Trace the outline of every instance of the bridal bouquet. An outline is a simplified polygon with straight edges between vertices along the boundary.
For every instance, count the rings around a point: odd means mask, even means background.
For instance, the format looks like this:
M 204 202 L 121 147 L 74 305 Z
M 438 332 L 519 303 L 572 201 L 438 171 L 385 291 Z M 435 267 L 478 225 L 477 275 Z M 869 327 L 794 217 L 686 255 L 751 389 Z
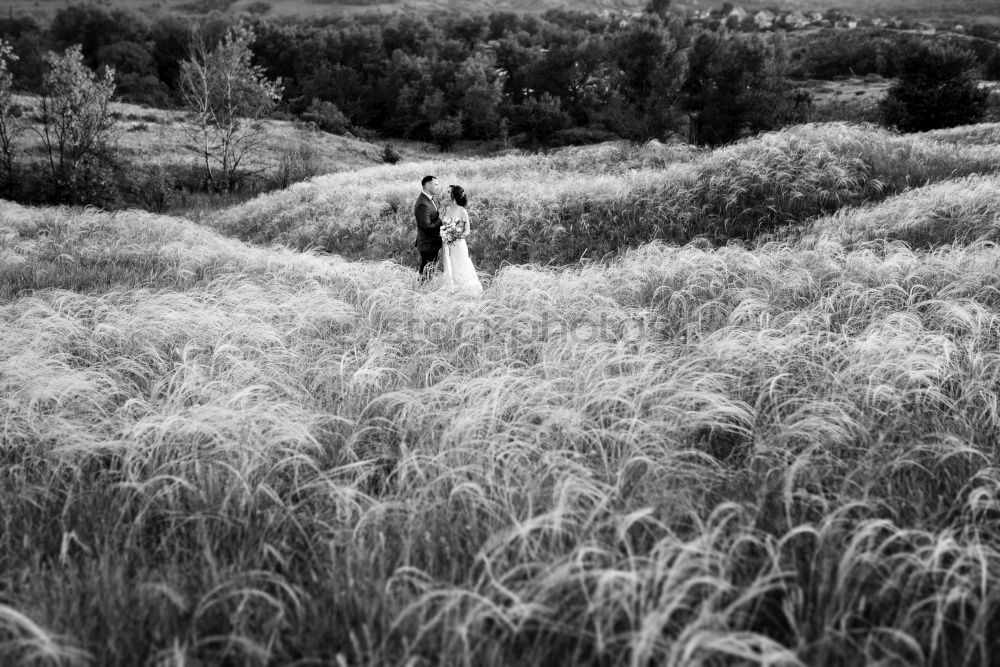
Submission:
M 450 220 L 446 220 L 440 229 L 442 239 L 448 244 L 450 244 L 463 237 L 464 229 L 464 221 L 460 219 L 452 219 Z

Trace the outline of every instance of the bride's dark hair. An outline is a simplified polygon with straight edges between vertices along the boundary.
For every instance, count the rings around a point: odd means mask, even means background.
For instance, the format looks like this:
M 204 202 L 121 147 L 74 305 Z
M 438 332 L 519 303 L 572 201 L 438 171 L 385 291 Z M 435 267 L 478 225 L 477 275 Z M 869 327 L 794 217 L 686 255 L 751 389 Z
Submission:
M 460 206 L 464 207 L 467 205 L 468 199 L 463 188 L 458 185 L 450 185 L 450 191 L 451 195 L 456 203 Z

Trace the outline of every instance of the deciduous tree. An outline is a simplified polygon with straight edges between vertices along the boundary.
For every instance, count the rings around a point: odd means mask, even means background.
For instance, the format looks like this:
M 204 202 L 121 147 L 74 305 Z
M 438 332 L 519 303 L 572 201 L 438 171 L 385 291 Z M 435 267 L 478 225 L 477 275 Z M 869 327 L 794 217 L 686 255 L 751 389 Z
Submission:
M 186 148 L 197 155 L 204 167 L 208 181 L 215 190 L 230 191 L 247 168 L 252 158 L 263 146 L 266 140 L 265 119 L 274 109 L 282 94 L 282 85 L 267 78 L 260 67 L 253 65 L 250 47 L 255 35 L 250 28 L 243 26 L 228 31 L 220 44 L 211 49 L 202 39 L 193 39 L 189 58 L 181 64 L 180 89 L 185 105 L 191 112 L 190 120 L 185 125 L 189 141 Z
M 690 115 L 691 140 L 695 142 L 716 145 L 732 141 L 745 135 L 773 129 L 798 119 L 809 105 L 808 98 L 797 94 L 789 84 L 785 73 L 787 57 L 781 43 L 769 41 L 759 35 L 731 35 L 727 37 L 714 33 L 703 33 L 694 40 L 690 55 L 690 70 L 684 88 L 685 96 L 684 105 Z
M 0 38 L 0 184 L 4 184 L 10 176 L 13 170 L 13 142 L 24 127 L 20 108 L 13 101 L 12 93 L 13 75 L 10 65 L 18 59 L 13 52 L 12 46 Z
M 487 53 L 477 53 L 466 60 L 459 69 L 456 80 L 457 89 L 461 95 L 459 105 L 465 119 L 469 138 L 490 139 L 496 137 L 499 131 L 500 123 L 499 109 L 503 96 L 503 84 L 496 71 L 495 58 Z
M 952 44 L 930 44 L 909 52 L 900 59 L 898 78 L 890 88 L 881 105 L 883 122 L 905 132 L 929 130 L 978 122 L 982 119 L 988 106 L 988 92 L 979 88 L 977 77 L 975 56 L 970 52 Z
M 74 45 L 61 54 L 50 52 L 45 55 L 47 70 L 43 76 L 41 104 L 41 129 L 37 130 L 45 148 L 52 182 L 61 198 L 68 199 L 71 203 L 99 201 L 102 191 L 111 189 L 105 181 L 105 168 L 112 162 L 115 120 L 111 113 L 110 104 L 115 91 L 115 70 L 108 66 L 100 76 L 84 65 L 82 52 L 79 45 Z
M 686 52 L 670 29 L 655 18 L 636 21 L 620 33 L 614 45 L 613 54 L 620 72 L 617 83 L 621 109 L 618 131 L 625 136 L 639 140 L 664 137 L 678 128 L 677 106 L 687 70 Z

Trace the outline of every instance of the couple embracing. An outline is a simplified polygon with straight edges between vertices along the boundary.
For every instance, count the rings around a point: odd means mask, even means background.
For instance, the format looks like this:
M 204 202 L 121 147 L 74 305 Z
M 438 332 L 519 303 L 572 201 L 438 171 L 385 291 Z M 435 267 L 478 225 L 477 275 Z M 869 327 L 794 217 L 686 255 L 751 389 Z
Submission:
M 427 266 L 436 263 L 441 255 L 445 287 L 467 290 L 472 293 L 481 293 L 483 289 L 469 255 L 466 239 L 471 231 L 467 208 L 467 197 L 463 188 L 457 185 L 449 185 L 447 197 L 441 197 L 442 187 L 435 176 L 425 176 L 421 181 L 422 191 L 417 199 L 414 210 L 417 226 L 416 247 L 420 254 L 419 276 L 422 283 L 428 279 Z

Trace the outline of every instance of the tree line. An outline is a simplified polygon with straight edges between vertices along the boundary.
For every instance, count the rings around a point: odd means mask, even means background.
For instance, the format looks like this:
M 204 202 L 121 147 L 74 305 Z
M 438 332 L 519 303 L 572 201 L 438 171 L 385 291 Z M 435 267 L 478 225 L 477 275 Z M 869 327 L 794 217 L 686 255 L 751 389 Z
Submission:
M 961 44 L 932 44 L 917 36 L 880 33 L 864 40 L 844 33 L 823 33 L 805 40 L 777 33 L 743 33 L 688 24 L 663 0 L 656 1 L 641 16 L 561 10 L 537 13 L 355 15 L 317 20 L 284 20 L 216 15 L 194 18 L 165 15 L 151 18 L 131 10 L 78 4 L 60 9 L 47 25 L 29 17 L 0 17 L 0 109 L 11 127 L 18 125 L 9 90 L 39 93 L 49 100 L 58 59 L 71 57 L 78 84 L 88 77 L 112 87 L 118 99 L 164 108 L 184 107 L 200 120 L 190 125 L 192 142 L 205 146 L 199 157 L 207 175 L 205 188 L 232 189 L 244 158 L 260 138 L 239 123 L 236 113 L 305 120 L 328 132 L 429 140 L 446 150 L 463 138 L 536 148 L 623 138 L 639 141 L 674 138 L 713 146 L 808 118 L 812 100 L 796 83 L 800 78 L 865 69 L 899 78 L 883 109 L 885 122 L 905 130 L 975 121 L 985 111 L 985 94 L 976 90 L 976 77 L 996 60 L 996 43 L 982 41 L 972 51 Z M 241 69 L 262 97 L 242 101 L 251 106 L 225 109 L 204 85 L 200 94 L 190 86 L 191 77 L 215 57 Z M 0 118 L 0 149 L 10 145 Z M 928 101 L 927 91 L 942 89 L 948 93 Z M 929 59 L 939 65 L 932 73 L 920 65 Z M 225 139 L 222 126 L 241 133 Z M 205 86 L 210 77 L 207 69 L 201 72 Z M 12 162 L 7 153 L 0 167 Z
M 254 63 L 284 88 L 280 112 L 308 119 L 335 133 L 354 128 L 399 137 L 433 140 L 445 148 L 458 139 L 513 140 L 528 144 L 580 143 L 613 135 L 641 140 L 686 131 L 706 100 L 704 75 L 718 73 L 755 86 L 756 97 L 736 104 L 762 104 L 774 112 L 745 114 L 741 126 L 702 134 L 706 140 L 723 141 L 787 121 L 793 96 L 784 75 L 787 56 L 781 44 L 761 36 L 733 36 L 736 47 L 708 32 L 698 34 L 667 12 L 651 12 L 640 18 L 555 10 L 540 16 L 498 12 L 486 15 L 364 15 L 309 22 L 250 19 L 256 39 L 252 45 Z M 11 68 L 18 89 L 40 92 L 46 68 L 46 54 L 79 44 L 85 65 L 95 70 L 115 68 L 119 99 L 162 108 L 181 104 L 180 64 L 189 54 L 192 31 L 197 30 L 209 42 L 220 42 L 234 19 L 218 15 L 194 19 L 165 15 L 151 19 L 131 10 L 78 4 L 59 10 L 47 26 L 29 17 L 0 19 L 0 33 L 18 58 Z M 742 68 L 721 61 L 752 52 L 753 58 Z M 686 77 L 695 68 L 702 80 Z
M 81 44 L 74 44 L 63 52 L 47 51 L 38 92 L 40 103 L 29 113 L 14 102 L 13 71 L 20 59 L 10 44 L 0 38 L 0 196 L 30 203 L 96 204 L 106 206 L 137 201 L 120 202 L 130 185 L 135 194 L 147 195 L 151 185 L 159 195 L 172 179 L 160 165 L 152 165 L 153 178 L 148 178 L 149 166 L 143 169 L 122 159 L 115 145 L 117 115 L 110 110 L 116 92 L 116 68 L 102 65 L 97 72 L 86 65 Z M 182 146 L 194 157 L 201 184 L 199 190 L 230 193 L 250 176 L 268 169 L 250 162 L 266 141 L 264 122 L 274 111 L 282 95 L 281 84 L 267 78 L 260 67 L 252 63 L 253 30 L 245 26 L 227 28 L 221 42 L 213 44 L 194 32 L 188 57 L 179 63 L 178 95 L 187 111 L 182 127 L 187 137 Z M 35 134 L 41 146 L 42 160 L 16 160 L 16 139 L 27 132 Z M 135 178 L 136 170 L 148 172 L 145 181 Z

